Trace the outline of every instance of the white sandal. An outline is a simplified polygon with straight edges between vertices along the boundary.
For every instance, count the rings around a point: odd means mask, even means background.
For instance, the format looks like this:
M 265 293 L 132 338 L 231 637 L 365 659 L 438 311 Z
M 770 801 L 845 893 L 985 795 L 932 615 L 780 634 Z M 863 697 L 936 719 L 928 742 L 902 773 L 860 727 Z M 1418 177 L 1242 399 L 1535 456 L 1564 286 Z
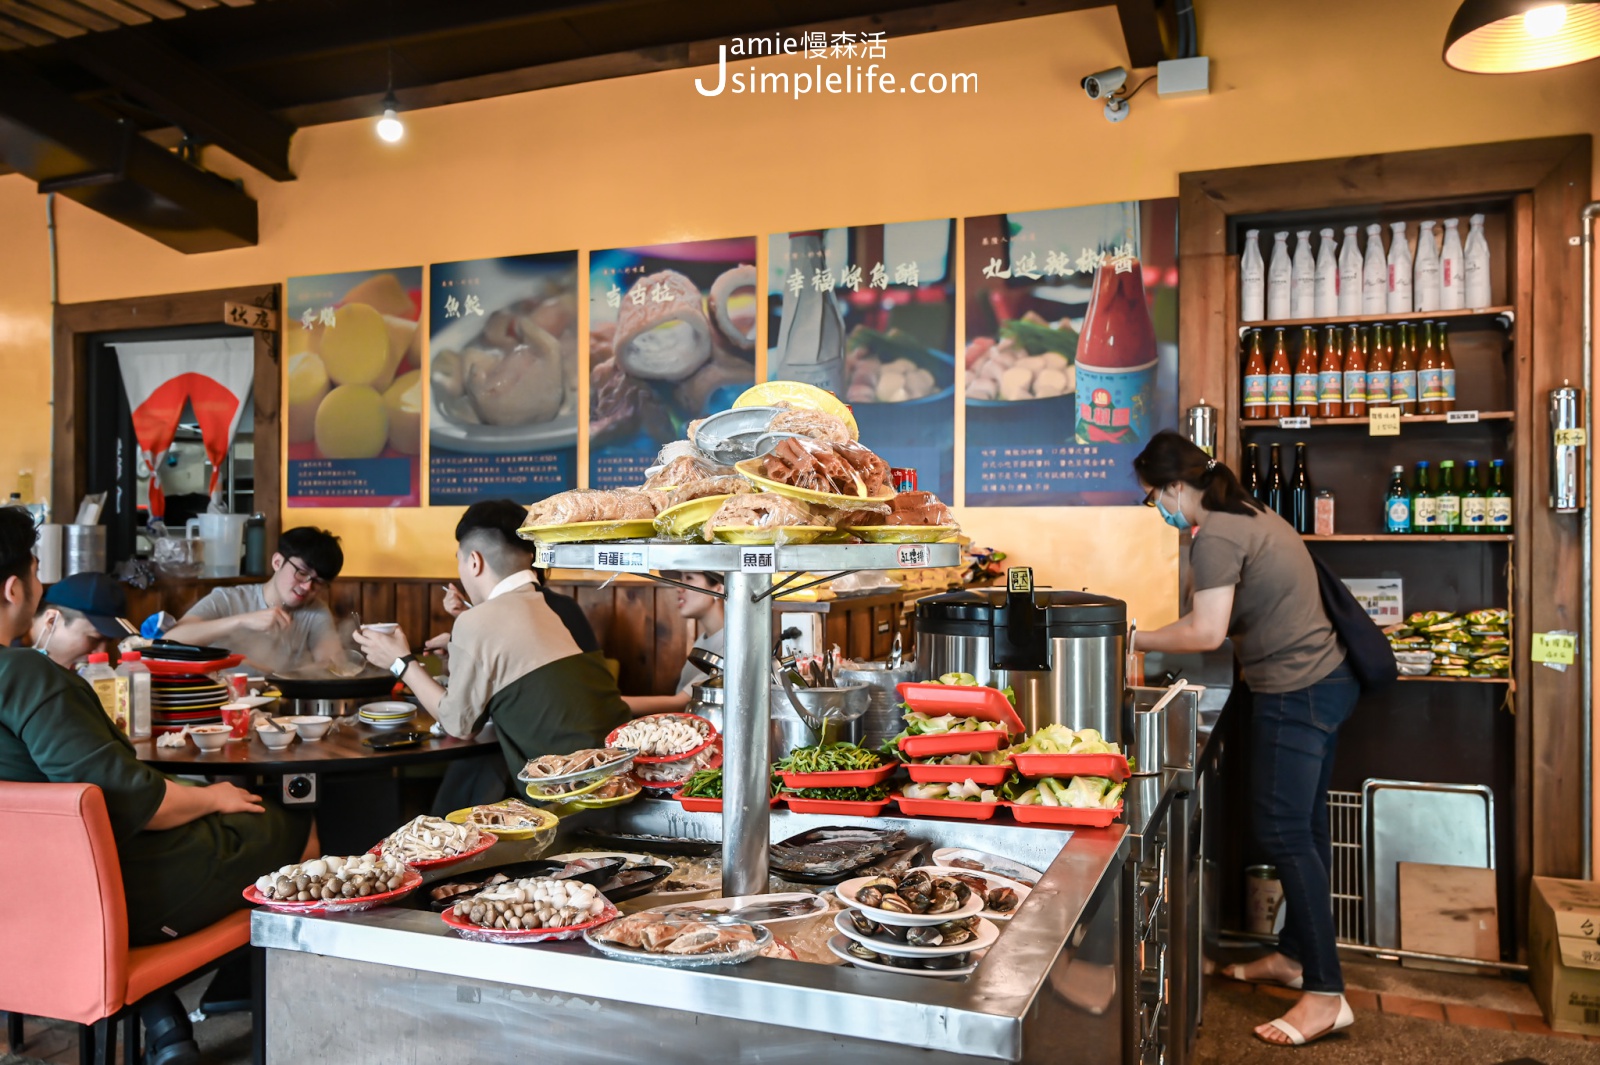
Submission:
M 1287 981 L 1278 981 L 1265 978 L 1253 979 L 1244 975 L 1244 965 L 1236 964 L 1222 970 L 1223 974 L 1234 980 L 1242 982 L 1255 982 L 1276 983 L 1293 990 L 1301 990 L 1303 986 L 1303 973 Z
M 1323 1031 L 1309 1037 L 1305 1036 L 1291 1024 L 1282 1018 L 1272 1020 L 1266 1023 L 1287 1037 L 1290 1041 L 1289 1045 L 1298 1047 L 1317 1041 L 1330 1034 L 1351 1027 L 1354 1022 L 1353 1012 L 1344 996 L 1339 994 L 1340 1008 L 1334 1023 Z M 1258 1039 L 1270 1045 L 1280 1046 L 1285 1045 L 1266 1038 L 1255 1032 Z

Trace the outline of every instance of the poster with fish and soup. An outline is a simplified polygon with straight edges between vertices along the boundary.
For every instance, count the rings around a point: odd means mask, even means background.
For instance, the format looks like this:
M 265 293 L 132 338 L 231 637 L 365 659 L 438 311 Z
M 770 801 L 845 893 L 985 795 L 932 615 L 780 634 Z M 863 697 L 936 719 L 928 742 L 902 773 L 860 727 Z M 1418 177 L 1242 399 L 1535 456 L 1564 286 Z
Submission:
M 1135 505 L 1144 498 L 1130 464 L 1155 432 L 1178 426 L 1176 199 L 1159 199 L 965 218 L 965 503 L 970 506 Z
M 830 390 L 851 405 L 863 443 L 893 466 L 916 469 L 919 488 L 950 502 L 954 497 L 956 268 L 954 263 L 955 221 L 936 220 L 789 232 L 770 235 L 768 266 L 768 380 L 797 380 Z
M 429 505 L 469 505 L 480 500 L 509 498 L 526 505 L 577 486 L 578 362 L 577 251 L 570 251 L 434 264 L 429 272 Z
M 420 505 L 420 460 L 423 426 L 423 339 L 419 329 L 422 289 L 421 266 L 288 278 L 285 298 L 284 355 L 288 464 L 287 506 L 292 507 L 407 507 Z
M 640 485 L 663 444 L 685 438 L 688 422 L 725 409 L 754 382 L 754 352 L 758 321 L 756 238 L 746 237 L 591 252 L 590 261 L 590 488 L 610 489 Z

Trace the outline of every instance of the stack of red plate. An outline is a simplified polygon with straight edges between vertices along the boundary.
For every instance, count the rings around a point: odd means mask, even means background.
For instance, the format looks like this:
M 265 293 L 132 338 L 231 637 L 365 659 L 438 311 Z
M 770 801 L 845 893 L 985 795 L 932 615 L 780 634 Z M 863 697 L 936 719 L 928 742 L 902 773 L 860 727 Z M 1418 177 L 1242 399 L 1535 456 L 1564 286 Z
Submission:
M 187 726 L 221 723 L 220 708 L 229 701 L 228 688 L 207 675 L 158 674 L 152 677 L 152 725 L 158 729 L 174 730 Z

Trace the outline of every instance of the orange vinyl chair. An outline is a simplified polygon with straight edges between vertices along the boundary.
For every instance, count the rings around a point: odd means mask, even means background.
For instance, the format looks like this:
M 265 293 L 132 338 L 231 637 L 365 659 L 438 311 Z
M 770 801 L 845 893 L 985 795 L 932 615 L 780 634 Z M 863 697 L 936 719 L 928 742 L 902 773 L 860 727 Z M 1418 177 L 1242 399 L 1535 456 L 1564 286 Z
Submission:
M 81 1061 L 112 1065 L 115 1059 L 117 1021 L 124 1021 L 127 1063 L 135 1062 L 139 1043 L 138 1005 L 151 994 L 171 990 L 212 969 L 235 952 L 249 948 L 250 912 L 243 909 L 196 933 L 156 945 L 129 949 L 124 889 L 114 840 L 101 789 L 83 783 L 0 783 L 0 874 L 0 951 L 11 963 L 0 967 L 0 1011 L 6 1012 L 12 1052 L 20 1052 L 22 1016 L 35 1016 L 78 1023 Z

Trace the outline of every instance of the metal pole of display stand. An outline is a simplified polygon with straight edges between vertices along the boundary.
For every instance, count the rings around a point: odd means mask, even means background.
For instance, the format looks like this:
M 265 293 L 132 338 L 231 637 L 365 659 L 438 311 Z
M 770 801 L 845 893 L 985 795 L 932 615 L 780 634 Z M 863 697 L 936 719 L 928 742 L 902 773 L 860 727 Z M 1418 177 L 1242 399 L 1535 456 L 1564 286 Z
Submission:
M 723 850 L 722 883 L 725 898 L 766 893 L 768 881 L 771 686 L 770 682 L 771 604 L 767 597 L 772 581 L 771 574 L 731 571 L 726 574 L 726 646 L 724 682 L 727 693 L 724 726 L 723 773 Z

